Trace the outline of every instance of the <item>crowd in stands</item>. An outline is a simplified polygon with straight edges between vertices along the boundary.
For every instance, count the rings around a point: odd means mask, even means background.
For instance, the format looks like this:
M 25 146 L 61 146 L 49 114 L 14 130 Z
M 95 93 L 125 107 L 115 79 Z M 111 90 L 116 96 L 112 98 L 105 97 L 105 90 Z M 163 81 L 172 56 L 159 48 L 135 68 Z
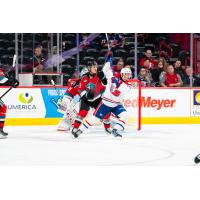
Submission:
M 134 34 L 119 34 L 108 33 L 109 45 L 113 54 L 112 57 L 114 72 L 116 76 L 120 76 L 120 70 L 124 67 L 129 67 L 133 72 L 132 76 L 138 78 L 141 82 L 143 87 L 190 87 L 190 79 L 193 86 L 200 86 L 200 78 L 195 74 L 190 66 L 189 62 L 187 62 L 189 54 L 187 50 L 189 46 L 184 35 L 184 51 L 180 43 L 178 44 L 171 42 L 175 35 L 169 34 L 138 34 L 137 70 L 133 69 L 135 65 L 134 56 L 135 51 L 134 46 Z M 67 83 L 68 78 L 77 77 L 78 72 L 75 70 L 80 69 L 86 66 L 88 61 L 92 60 L 96 60 L 99 66 L 102 67 L 105 62 L 108 46 L 107 39 L 105 34 L 101 34 L 92 41 L 87 42 L 80 53 L 80 65 L 77 69 L 76 62 L 76 56 L 67 59 L 61 63 L 61 72 L 65 74 L 64 82 Z M 38 39 L 35 43 L 34 50 L 25 46 L 30 43 L 30 39 L 24 42 L 24 49 L 23 62 L 18 62 L 22 64 L 21 68 L 23 72 L 37 73 L 38 72 L 51 72 L 56 71 L 56 66 L 45 68 L 45 63 L 49 56 L 47 50 L 48 41 L 44 37 L 44 33 L 40 39 L 40 34 L 37 34 Z M 5 42 L 10 43 L 6 39 L 6 34 L 1 40 L 1 35 L 0 33 L 0 56 L 1 66 L 9 65 L 11 60 L 12 55 L 14 53 L 13 48 L 6 46 Z M 62 51 L 66 51 L 76 46 L 76 34 L 63 34 Z M 90 35 L 85 33 L 83 34 L 79 34 L 79 42 L 83 41 Z M 5 56 L 5 49 L 12 49 L 12 54 L 10 55 Z M 39 84 L 47 81 L 47 79 L 39 80 L 38 78 L 37 83 Z M 167 46 L 167 49 L 163 48 L 163 43 L 165 43 L 164 47 Z M 136 70 L 138 74 L 134 74 Z M 1 46 L 2 43 L 5 46 Z M 9 57 L 10 61 L 8 62 Z

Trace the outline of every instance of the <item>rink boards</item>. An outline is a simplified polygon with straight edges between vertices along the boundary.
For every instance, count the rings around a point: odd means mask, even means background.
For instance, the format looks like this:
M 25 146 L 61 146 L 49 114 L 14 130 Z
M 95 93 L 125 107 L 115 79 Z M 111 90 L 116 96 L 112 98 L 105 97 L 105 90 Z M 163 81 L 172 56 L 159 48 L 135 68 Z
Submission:
M 143 88 L 142 91 L 142 95 L 140 101 L 142 109 L 142 124 L 185 124 L 189 123 L 194 124 L 200 124 L 200 88 L 192 88 L 194 89 L 186 88 Z M 19 87 L 19 88 L 11 90 L 3 99 L 7 106 L 7 114 L 6 125 L 53 125 L 57 124 L 62 116 L 63 115 L 57 112 L 57 104 L 61 99 L 65 92 L 66 88 L 61 87 L 56 90 L 52 87 L 45 87 L 41 88 L 35 87 Z M 133 119 L 131 118 L 136 118 L 138 99 L 133 93 L 128 93 L 123 102 L 123 103 L 128 112 L 129 118 L 130 123 Z M 8 88 L 0 88 L 0 95 L 2 95 Z

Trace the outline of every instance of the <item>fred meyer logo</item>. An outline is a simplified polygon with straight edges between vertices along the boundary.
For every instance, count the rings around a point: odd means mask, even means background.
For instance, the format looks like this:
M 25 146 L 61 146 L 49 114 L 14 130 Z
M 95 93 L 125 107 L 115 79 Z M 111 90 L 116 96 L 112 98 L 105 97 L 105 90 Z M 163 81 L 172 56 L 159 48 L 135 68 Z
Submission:
M 30 93 L 26 92 L 24 93 L 20 93 L 18 96 L 18 102 L 19 102 L 21 103 L 17 104 L 8 105 L 8 109 L 12 110 L 27 111 L 31 111 L 36 110 L 36 107 L 33 103 L 32 105 L 33 100 L 34 100 L 32 95 Z
M 157 110 L 161 110 L 161 108 L 171 108 L 175 107 L 176 99 L 153 99 L 150 97 L 141 97 L 141 107 L 154 108 Z M 128 108 L 129 107 L 137 107 L 138 103 L 138 100 L 134 99 L 135 100 L 126 99 L 128 100 L 124 100 L 124 106 Z

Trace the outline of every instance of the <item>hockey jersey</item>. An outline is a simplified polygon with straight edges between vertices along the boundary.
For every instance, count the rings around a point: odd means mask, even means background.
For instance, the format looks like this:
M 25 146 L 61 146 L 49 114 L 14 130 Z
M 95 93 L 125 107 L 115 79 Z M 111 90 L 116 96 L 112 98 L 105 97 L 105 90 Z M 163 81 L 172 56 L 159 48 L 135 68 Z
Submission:
M 80 79 L 69 79 L 67 89 L 65 95 L 67 95 L 73 98 L 74 96 L 79 95 L 79 85 Z
M 113 73 L 109 62 L 108 62 L 104 65 L 103 70 L 103 71 L 107 78 L 108 83 L 107 83 L 105 91 L 102 97 L 102 102 L 106 105 L 110 107 L 114 107 L 122 103 L 122 101 L 126 94 L 128 93 L 133 89 L 133 85 L 131 80 L 125 81 L 120 80 L 120 79 L 113 76 Z
M 81 97 L 83 97 L 87 92 L 92 91 L 94 94 L 94 98 L 90 100 L 87 100 L 92 102 L 94 101 L 102 96 L 102 94 L 105 90 L 105 86 L 103 85 L 101 81 L 97 75 L 91 76 L 90 76 L 88 72 L 87 74 L 83 76 L 79 84 L 79 92 Z

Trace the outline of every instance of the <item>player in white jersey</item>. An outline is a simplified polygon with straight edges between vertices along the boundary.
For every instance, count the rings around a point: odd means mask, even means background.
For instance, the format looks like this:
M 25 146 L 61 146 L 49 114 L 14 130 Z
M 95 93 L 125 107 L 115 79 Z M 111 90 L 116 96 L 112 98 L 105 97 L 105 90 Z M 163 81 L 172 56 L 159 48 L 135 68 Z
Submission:
M 122 101 L 126 94 L 130 92 L 134 87 L 133 86 L 133 81 L 131 80 L 132 76 L 131 70 L 128 68 L 123 68 L 121 71 L 121 78 L 119 79 L 113 76 L 113 73 L 109 62 L 107 62 L 103 68 L 103 71 L 106 76 L 107 80 L 107 84 L 106 89 L 103 95 L 101 103 L 98 106 L 95 111 L 93 116 L 88 119 L 87 118 L 80 128 L 79 131 L 75 137 L 78 136 L 87 129 L 94 124 L 100 119 L 102 121 L 104 117 L 108 114 L 112 113 L 118 118 L 118 122 L 114 125 L 112 132 L 113 135 L 117 137 L 122 137 L 121 133 L 120 132 L 124 131 L 124 125 L 125 125 L 128 118 L 127 117 L 127 112 L 123 105 L 122 106 Z

